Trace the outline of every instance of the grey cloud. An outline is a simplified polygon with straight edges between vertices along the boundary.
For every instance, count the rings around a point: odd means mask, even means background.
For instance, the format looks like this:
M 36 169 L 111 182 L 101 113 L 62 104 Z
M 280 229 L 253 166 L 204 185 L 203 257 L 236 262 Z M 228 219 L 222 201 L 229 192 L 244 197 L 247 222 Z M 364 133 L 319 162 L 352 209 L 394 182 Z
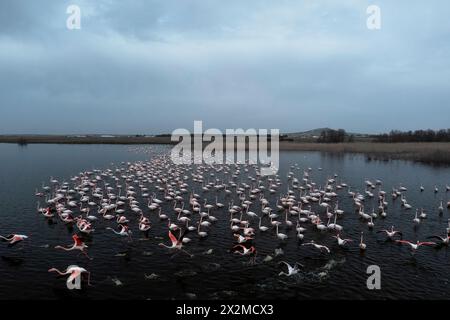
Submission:
M 222 1 L 176 0 L 155 1 L 57 1 L 5 0 L 0 2 L 0 69 L 1 103 L 0 133 L 18 132 L 41 133 L 80 133 L 85 132 L 150 133 L 167 132 L 179 127 L 191 128 L 194 120 L 205 120 L 205 126 L 222 128 L 247 127 L 279 128 L 283 131 L 296 131 L 326 126 L 345 128 L 352 131 L 378 132 L 393 129 L 438 128 L 448 126 L 445 120 L 450 118 L 450 78 L 448 37 L 450 29 L 445 12 L 450 6 L 444 1 L 412 4 L 406 1 L 377 1 L 382 9 L 382 29 L 374 33 L 365 28 L 366 8 L 372 1 L 354 0 L 339 1 Z M 82 30 L 68 31 L 65 27 L 65 7 L 72 3 L 80 5 L 82 12 Z

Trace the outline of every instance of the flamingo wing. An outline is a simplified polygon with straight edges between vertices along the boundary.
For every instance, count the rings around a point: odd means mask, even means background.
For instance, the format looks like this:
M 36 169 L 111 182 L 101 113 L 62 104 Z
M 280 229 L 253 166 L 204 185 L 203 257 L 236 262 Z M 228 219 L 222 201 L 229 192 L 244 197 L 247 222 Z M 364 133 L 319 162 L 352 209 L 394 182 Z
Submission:
M 397 243 L 408 244 L 410 245 L 412 243 L 410 241 L 402 240 L 396 240 Z
M 173 234 L 173 233 L 169 230 L 168 234 L 173 246 L 176 246 L 178 242 L 178 240 Z
M 288 269 L 289 274 L 293 269 L 288 263 L 284 261 L 280 261 L 280 263 L 282 263 L 286 265 Z
M 14 235 L 10 241 L 10 243 L 11 245 L 21 241 L 23 240 L 23 237 L 19 235 Z
M 76 246 L 82 246 L 83 244 L 83 242 L 80 237 L 76 234 L 75 233 L 72 237 L 73 241 L 74 239 L 75 245 Z
M 434 245 L 437 243 L 433 242 L 419 242 L 418 246 L 419 245 Z
M 427 237 L 427 239 L 435 239 L 443 241 L 446 239 L 436 235 L 434 235 L 432 236 Z
M 68 278 L 66 282 L 66 283 L 70 284 L 68 283 L 73 283 L 74 279 L 78 278 L 81 274 L 81 271 L 79 270 L 76 270 L 72 271 L 70 276 Z

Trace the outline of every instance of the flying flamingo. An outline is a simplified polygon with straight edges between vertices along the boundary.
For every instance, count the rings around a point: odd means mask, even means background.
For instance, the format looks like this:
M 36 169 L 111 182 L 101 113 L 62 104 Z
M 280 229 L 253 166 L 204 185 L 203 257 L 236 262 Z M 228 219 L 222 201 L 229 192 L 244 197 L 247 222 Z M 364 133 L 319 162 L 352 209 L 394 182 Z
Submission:
M 393 227 L 392 225 L 390 230 L 385 230 L 387 229 L 377 231 L 377 233 L 386 233 L 387 237 L 392 240 L 394 236 L 398 234 L 401 238 L 402 237 L 402 233 L 399 231 L 394 230 L 394 225 Z
M 396 240 L 396 242 L 402 244 L 406 244 L 410 246 L 412 251 L 413 252 L 414 252 L 421 246 L 429 246 L 437 244 L 434 242 L 420 242 L 418 241 L 415 243 L 409 241 L 403 240 Z
M 283 271 L 279 273 L 279 277 L 280 276 L 284 275 L 289 277 L 290 276 L 298 274 L 299 270 L 299 266 L 302 267 L 303 267 L 302 265 L 296 262 L 293 267 L 288 263 L 284 261 L 280 261 L 280 265 L 282 263 L 286 265 L 288 269 L 288 273 L 283 272 Z
M 241 248 L 242 250 L 243 251 L 237 250 L 234 252 L 237 253 L 243 256 L 249 255 L 251 254 L 255 254 L 256 257 L 257 252 L 255 247 L 253 246 L 252 246 L 249 248 L 247 248 L 241 244 L 240 244 L 233 246 L 233 249 L 236 249 Z
M 74 243 L 71 247 L 55 246 L 55 249 L 61 249 L 66 251 L 79 250 L 88 258 L 92 260 L 93 259 L 89 257 L 85 250 L 88 247 L 77 234 L 74 234 L 72 237 L 73 241 L 74 239 Z
M 29 237 L 25 235 L 11 234 L 5 237 L 0 235 L 0 239 L 1 239 L 4 241 L 9 242 L 9 246 L 15 245 L 16 244 L 28 238 Z
M 159 243 L 158 245 L 172 250 L 173 249 L 178 250 L 187 254 L 191 257 L 193 257 L 194 256 L 183 249 L 182 250 L 183 242 L 182 238 L 183 238 L 181 232 L 179 238 L 177 239 L 169 229 L 168 235 L 171 242 L 171 246 L 168 246 L 163 243 Z
M 249 240 L 252 240 L 255 239 L 249 236 L 245 236 L 245 237 L 239 234 L 235 234 L 232 236 L 234 236 L 239 244 L 245 243 L 245 242 Z
M 348 243 L 354 241 L 350 239 L 343 239 L 341 238 L 339 232 L 337 235 L 333 236 L 333 237 L 337 239 L 338 245 L 342 247 L 346 245 Z
M 450 242 L 450 236 L 448 235 L 443 236 L 445 237 L 442 237 L 435 235 L 433 236 L 427 237 L 428 239 L 432 239 L 434 238 L 441 241 L 441 244 L 448 245 Z
M 63 271 L 57 270 L 59 269 L 53 268 L 49 269 L 48 272 L 56 272 L 60 275 L 65 275 L 70 274 L 70 275 L 66 281 L 67 286 L 70 287 L 73 283 L 76 278 L 81 276 L 82 273 L 87 273 L 88 277 L 88 284 L 90 287 L 90 272 L 89 272 L 85 269 L 76 265 L 70 265 Z
M 131 238 L 131 234 L 132 234 L 131 230 L 129 230 L 128 226 L 120 224 L 119 223 L 120 231 L 117 231 L 112 228 L 108 227 L 105 229 L 113 231 L 116 234 L 122 236 L 126 236 L 130 239 L 128 240 L 132 240 Z
M 329 248 L 323 245 L 316 244 L 314 241 L 310 241 L 310 242 L 302 244 L 302 246 L 305 246 L 310 245 L 316 248 L 317 249 L 322 250 L 320 251 L 324 250 L 328 253 L 330 253 L 330 252 Z

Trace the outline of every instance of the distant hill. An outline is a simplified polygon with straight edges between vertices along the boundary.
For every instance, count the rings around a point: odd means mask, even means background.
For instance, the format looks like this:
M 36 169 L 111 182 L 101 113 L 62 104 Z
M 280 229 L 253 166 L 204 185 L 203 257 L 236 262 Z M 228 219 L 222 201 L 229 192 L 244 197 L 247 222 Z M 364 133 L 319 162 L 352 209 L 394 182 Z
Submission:
M 316 138 L 320 136 L 323 131 L 329 130 L 332 128 L 318 128 L 306 131 L 300 132 L 288 133 L 284 134 L 286 135 L 290 138 Z M 369 134 L 364 134 L 358 133 L 347 132 L 347 135 L 353 135 L 357 137 L 369 136 L 367 135 Z M 332 130 L 336 130 L 338 129 L 334 129 Z
M 320 136 L 323 131 L 331 129 L 329 128 L 317 128 L 310 130 L 301 132 L 287 133 L 286 135 L 291 138 L 309 138 L 316 137 Z

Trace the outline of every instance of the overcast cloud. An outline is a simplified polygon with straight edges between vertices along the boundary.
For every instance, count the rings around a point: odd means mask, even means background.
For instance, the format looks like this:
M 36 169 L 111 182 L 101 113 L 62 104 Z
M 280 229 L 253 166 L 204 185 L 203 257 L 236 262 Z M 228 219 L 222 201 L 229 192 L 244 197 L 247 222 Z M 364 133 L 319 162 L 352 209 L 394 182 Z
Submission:
M 152 0 L 116 1 L 0 0 L 0 133 L 154 133 L 169 132 L 178 127 L 193 128 L 193 120 L 203 120 L 205 127 L 230 128 L 278 128 L 283 132 L 301 131 L 319 127 L 343 128 L 355 132 L 379 132 L 392 129 L 447 128 L 450 117 L 450 5 L 449 1 L 363 0 L 253 0 Z M 382 29 L 375 32 L 366 28 L 366 9 L 369 4 L 379 5 L 382 11 Z M 81 30 L 67 30 L 66 25 L 66 8 L 70 3 L 81 7 Z

